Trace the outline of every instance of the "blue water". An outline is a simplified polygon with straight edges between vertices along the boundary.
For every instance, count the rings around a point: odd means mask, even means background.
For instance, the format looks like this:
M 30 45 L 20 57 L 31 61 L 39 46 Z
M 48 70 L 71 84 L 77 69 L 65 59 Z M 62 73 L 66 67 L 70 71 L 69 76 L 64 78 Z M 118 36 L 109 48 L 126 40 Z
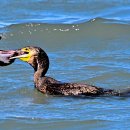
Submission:
M 110 0 L 103 1 L 101 0 L 55 0 L 47 1 L 49 0 L 29 0 L 27 1 L 5 0 L 0 2 L 0 35 L 2 35 L 2 39 L 0 42 L 0 49 L 17 49 L 25 46 L 32 45 L 38 46 L 44 49 L 47 53 L 50 59 L 50 67 L 47 75 L 63 82 L 82 82 L 106 88 L 110 88 L 120 90 L 128 88 L 130 85 L 130 63 L 129 59 L 130 55 L 130 1 Z M 38 129 L 39 130 L 70 130 L 74 129 L 79 130 L 110 130 L 108 129 L 117 130 L 123 130 L 121 129 L 129 130 L 130 112 L 130 97 L 108 97 L 86 98 L 62 97 L 58 97 L 47 95 L 43 95 L 34 88 L 33 79 L 33 69 L 27 64 L 16 59 L 16 62 L 9 66 L 0 68 L 0 129 L 5 130 L 26 130 L 30 129 L 34 130 Z
M 75 23 L 82 23 L 89 20 L 97 18 L 101 18 L 113 20 L 116 20 L 120 22 L 129 23 L 130 19 L 129 13 L 130 7 L 130 1 L 114 0 L 108 0 L 104 1 L 100 0 L 99 1 L 93 0 L 80 0 L 82 1 L 76 0 L 66 0 L 68 1 L 60 0 L 53 0 L 49 1 L 45 0 L 34 0 L 22 1 L 10 0 L 5 0 L 1 2 L 0 6 L 1 26 L 12 24 L 25 23 L 33 22 L 48 23 L 64 23 L 68 24 Z

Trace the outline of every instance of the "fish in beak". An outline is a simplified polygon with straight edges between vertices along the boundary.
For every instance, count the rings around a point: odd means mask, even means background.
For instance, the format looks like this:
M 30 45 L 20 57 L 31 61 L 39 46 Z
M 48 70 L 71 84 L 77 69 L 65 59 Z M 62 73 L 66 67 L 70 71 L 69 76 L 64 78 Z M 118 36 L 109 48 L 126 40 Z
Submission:
M 11 57 L 12 57 L 18 54 L 17 53 L 17 52 L 13 50 L 0 50 L 0 66 L 6 66 L 14 62 L 15 59 L 11 59 Z

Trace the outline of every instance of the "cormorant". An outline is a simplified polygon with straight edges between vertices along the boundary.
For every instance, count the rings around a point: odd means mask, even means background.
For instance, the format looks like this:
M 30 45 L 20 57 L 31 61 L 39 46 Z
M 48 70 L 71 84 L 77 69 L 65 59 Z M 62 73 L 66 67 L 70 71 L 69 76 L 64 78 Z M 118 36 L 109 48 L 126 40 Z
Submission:
M 25 47 L 16 51 L 18 55 L 14 57 L 10 58 L 12 59 L 19 58 L 19 59 L 28 63 L 34 68 L 34 83 L 36 88 L 41 92 L 45 94 L 54 95 L 59 95 L 76 96 L 82 95 L 85 96 L 98 96 L 111 95 L 118 96 L 121 94 L 120 91 L 118 91 L 111 89 L 107 89 L 86 84 L 82 83 L 66 83 L 59 81 L 56 80 L 50 77 L 46 76 L 47 70 L 48 72 L 49 64 L 49 59 L 45 51 L 39 47 L 30 46 L 26 46 L 28 47 Z M 122 93 L 123 95 L 123 92 Z

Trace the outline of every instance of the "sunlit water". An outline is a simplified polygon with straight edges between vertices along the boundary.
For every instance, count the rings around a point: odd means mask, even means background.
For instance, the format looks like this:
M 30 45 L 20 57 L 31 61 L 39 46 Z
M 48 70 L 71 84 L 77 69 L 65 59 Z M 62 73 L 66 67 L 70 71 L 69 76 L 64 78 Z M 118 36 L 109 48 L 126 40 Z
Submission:
M 86 0 L 79 1 L 77 0 L 70 0 L 66 1 L 60 0 L 53 1 L 41 0 L 30 0 L 26 1 L 6 0 L 1 2 L 0 7 L 0 33 L 3 38 L 0 42 L 0 49 L 16 49 L 30 45 L 38 46 L 44 49 L 47 53 L 50 59 L 50 67 L 47 75 L 48 75 L 58 80 L 66 82 L 82 82 L 106 88 L 119 89 L 125 89 L 130 87 L 130 23 L 130 3 L 127 1 L 101 1 L 101 2 Z M 82 129 L 83 130 L 89 129 L 94 130 L 106 130 L 110 129 L 117 130 L 121 129 L 130 130 L 130 104 L 130 97 L 106 97 L 88 98 L 66 97 L 56 97 L 42 94 L 35 89 L 33 83 L 33 68 L 22 61 L 16 60 L 15 64 L 5 67 L 1 67 L 0 78 L 0 130 L 29 130 L 27 129 L 35 130 L 71 130 L 73 129 L 78 130 Z

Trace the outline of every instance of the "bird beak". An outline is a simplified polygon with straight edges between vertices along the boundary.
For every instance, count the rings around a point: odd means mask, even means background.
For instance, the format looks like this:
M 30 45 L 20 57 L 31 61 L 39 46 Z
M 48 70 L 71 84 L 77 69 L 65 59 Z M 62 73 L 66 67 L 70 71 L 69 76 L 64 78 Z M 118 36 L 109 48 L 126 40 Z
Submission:
M 15 56 L 10 58 L 10 59 L 23 58 L 28 56 L 28 54 L 22 54 L 24 55 Z
M 10 59 L 23 58 L 28 56 L 29 55 L 24 52 L 20 50 L 16 50 L 17 55 L 16 55 L 12 57 L 10 57 Z

